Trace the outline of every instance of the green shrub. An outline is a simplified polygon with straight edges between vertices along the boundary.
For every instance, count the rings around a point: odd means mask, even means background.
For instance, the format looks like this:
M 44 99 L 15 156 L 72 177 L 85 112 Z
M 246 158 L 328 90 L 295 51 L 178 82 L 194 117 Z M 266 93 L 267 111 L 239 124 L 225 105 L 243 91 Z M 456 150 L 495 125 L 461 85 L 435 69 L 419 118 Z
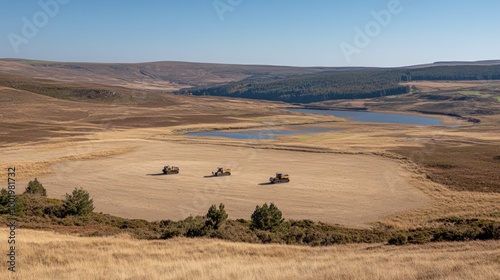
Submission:
M 14 203 L 14 215 L 19 216 L 23 216 L 25 213 L 25 203 L 23 198 L 22 195 L 18 195 L 10 196 L 8 192 L 4 187 L 0 191 L 0 214 L 10 214 L 12 209 L 9 208 L 9 204 L 10 202 Z
M 61 200 L 55 199 L 47 199 L 46 201 L 47 203 L 43 210 L 43 213 L 51 217 L 63 218 L 65 215 L 65 209 L 64 204 Z
M 305 235 L 303 239 L 303 242 L 306 244 L 313 246 L 318 246 L 322 243 L 321 242 L 325 240 L 325 233 L 322 231 L 318 230 L 314 228 L 310 228 L 305 231 Z
M 159 226 L 163 228 L 163 227 L 167 227 L 176 222 L 172 221 L 173 220 L 162 220 L 160 221 L 159 222 Z
M 284 240 L 286 244 L 301 244 L 303 243 L 303 239 L 305 236 L 305 234 L 303 228 L 295 227 L 291 227 L 289 231 L 283 236 L 283 240 Z
M 31 216 L 36 216 L 40 217 L 44 215 L 44 209 L 47 205 L 46 200 L 46 198 L 38 195 L 23 195 L 26 206 L 25 211 L 26 215 Z
M 500 238 L 500 223 L 492 224 L 484 225 L 483 225 L 482 229 L 482 233 L 480 233 L 477 237 L 477 239 L 482 240 L 491 240 L 489 239 L 495 240 L 499 240 Z
M 8 209 L 8 204 L 9 198 L 8 191 L 4 188 L 2 188 L 0 192 L 0 214 L 6 214 L 9 212 Z
M 241 220 L 228 220 L 221 226 L 219 230 L 210 232 L 208 237 L 221 239 L 236 242 L 257 243 L 261 242 L 254 231 L 250 229 L 250 223 L 247 221 Z
M 277 231 L 282 224 L 284 220 L 282 217 L 282 212 L 272 203 L 268 206 L 266 202 L 262 207 L 257 206 L 251 217 L 251 228 L 256 229 L 272 231 Z
M 8 191 L 4 188 L 3 187 L 0 191 L 0 205 L 2 206 L 6 206 L 8 204 L 9 196 Z
M 392 237 L 388 240 L 388 244 L 391 245 L 403 245 L 408 243 L 408 238 L 406 234 L 402 233 L 400 233 L 393 237 Z
M 183 235 L 182 234 L 181 230 L 177 229 L 169 229 L 164 232 L 161 237 L 163 239 L 168 239 L 176 237 Z
M 431 241 L 432 235 L 429 231 L 425 229 L 420 228 L 410 233 L 407 238 L 407 242 L 411 244 L 422 244 L 427 243 Z
M 64 202 L 65 214 L 68 215 L 74 215 L 78 216 L 85 215 L 92 213 L 94 209 L 93 203 L 93 199 L 91 199 L 88 192 L 81 188 L 73 190 L 72 195 L 66 194 L 66 198 Z
M 40 182 L 35 177 L 34 181 L 30 181 L 28 184 L 28 185 L 25 190 L 24 194 L 29 194 L 36 195 L 47 196 L 46 190 Z
M 177 236 L 192 237 L 201 237 L 207 235 L 208 231 L 205 225 L 205 217 L 196 216 L 196 217 L 191 216 L 181 221 L 170 221 L 168 220 L 160 222 L 158 229 L 161 233 L 161 238 L 165 239 L 172 238 Z
M 445 241 L 460 241 L 477 240 L 500 239 L 500 222 L 487 220 L 457 218 L 440 219 L 439 221 L 445 223 L 434 230 L 430 241 L 436 242 Z
M 349 242 L 352 242 L 353 237 L 348 234 L 350 233 L 332 232 L 327 235 L 325 239 L 322 243 L 321 245 L 325 246 L 337 244 L 345 244 Z M 358 240 L 360 239 L 355 237 L 353 238 L 355 239 L 359 239 L 355 241 L 362 243 Z
M 273 234 L 267 231 L 258 231 L 257 230 L 256 235 L 261 242 L 265 244 L 270 243 L 272 243 L 273 239 Z
M 290 220 L 290 224 L 292 227 L 309 228 L 315 225 L 315 222 L 311 220 L 305 219 L 307 220 Z
M 182 225 L 185 229 L 185 236 L 193 238 L 194 237 L 200 237 L 204 236 L 207 232 L 206 228 L 203 222 L 204 221 L 199 218 L 201 217 L 192 218 L 194 217 L 188 217 L 188 218 L 184 220 Z

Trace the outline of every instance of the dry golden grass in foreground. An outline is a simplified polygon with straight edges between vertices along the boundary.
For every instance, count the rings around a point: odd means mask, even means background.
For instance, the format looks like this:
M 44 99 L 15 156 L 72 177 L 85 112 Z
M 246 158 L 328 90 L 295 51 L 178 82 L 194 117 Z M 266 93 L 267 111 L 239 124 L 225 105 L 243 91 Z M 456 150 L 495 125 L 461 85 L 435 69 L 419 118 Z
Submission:
M 500 242 L 439 243 L 413 246 L 396 247 L 392 246 L 359 244 L 317 248 L 275 245 L 254 245 L 202 239 L 175 239 L 163 241 L 140 241 L 125 237 L 87 238 L 37 231 L 20 229 L 17 233 L 17 273 L 8 272 L 4 264 L 0 274 L 0 279 L 79 279 L 217 279 L 500 279 Z M 7 236 L 7 229 L 0 229 L 0 235 Z

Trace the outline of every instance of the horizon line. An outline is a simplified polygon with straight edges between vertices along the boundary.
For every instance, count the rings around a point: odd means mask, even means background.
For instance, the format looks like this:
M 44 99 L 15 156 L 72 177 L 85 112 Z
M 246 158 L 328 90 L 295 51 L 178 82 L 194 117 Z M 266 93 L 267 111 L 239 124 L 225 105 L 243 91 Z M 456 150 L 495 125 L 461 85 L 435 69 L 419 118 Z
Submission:
M 0 57 L 0 60 L 7 61 L 5 60 L 20 61 L 33 61 L 42 62 L 63 63 L 86 64 L 131 64 L 129 65 L 138 64 L 163 63 L 178 63 L 201 64 L 223 65 L 244 66 L 256 66 L 279 67 L 302 68 L 403 68 L 421 66 L 429 66 L 439 64 L 457 64 L 490 63 L 500 63 L 500 59 L 491 59 L 468 61 L 457 60 L 437 61 L 419 64 L 395 66 L 365 66 L 361 65 L 347 66 L 300 66 L 288 65 L 268 64 L 248 63 L 250 64 L 238 63 L 208 62 L 194 61 L 170 60 L 147 61 L 137 62 L 109 62 L 87 61 L 70 61 L 48 60 L 41 59 L 19 58 Z

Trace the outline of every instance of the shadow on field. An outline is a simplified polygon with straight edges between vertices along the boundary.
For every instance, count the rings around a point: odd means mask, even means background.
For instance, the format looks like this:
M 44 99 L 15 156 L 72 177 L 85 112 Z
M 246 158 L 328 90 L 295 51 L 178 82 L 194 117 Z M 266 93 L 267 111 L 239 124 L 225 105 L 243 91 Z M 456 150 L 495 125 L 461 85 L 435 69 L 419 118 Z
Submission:
M 217 177 L 219 176 L 211 175 L 207 175 L 203 177 L 206 178 L 212 178 Z
M 162 171 L 162 173 L 148 174 L 146 175 L 149 176 L 163 176 L 168 174 L 164 174 Z
M 271 185 L 272 185 L 274 184 L 270 182 L 266 182 L 264 183 L 259 183 L 260 186 Z

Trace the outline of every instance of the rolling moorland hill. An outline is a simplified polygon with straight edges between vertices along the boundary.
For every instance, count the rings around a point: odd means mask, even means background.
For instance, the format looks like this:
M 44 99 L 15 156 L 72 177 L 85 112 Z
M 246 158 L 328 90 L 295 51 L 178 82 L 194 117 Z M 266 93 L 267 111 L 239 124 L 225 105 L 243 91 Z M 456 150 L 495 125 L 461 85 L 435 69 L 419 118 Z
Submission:
M 437 62 L 433 64 L 394 68 L 332 67 L 300 67 L 253 65 L 238 65 L 180 62 L 158 62 L 127 64 L 123 63 L 75 63 L 40 61 L 13 59 L 0 59 L 0 73 L 9 75 L 39 79 L 46 79 L 66 83 L 117 86 L 125 88 L 165 92 L 175 92 L 183 94 L 225 96 L 307 103 L 328 100 L 369 98 L 407 93 L 411 90 L 409 86 L 400 84 L 400 82 L 425 80 L 500 80 L 500 61 L 496 60 L 473 62 Z
M 121 63 L 77 63 L 57 62 L 11 59 L 0 59 L 0 73 L 33 78 L 55 80 L 64 82 L 91 83 L 146 89 L 159 90 L 167 92 L 172 92 L 182 88 L 187 88 L 197 86 L 208 86 L 251 78 L 271 78 L 318 73 L 328 70 L 342 70 L 346 68 L 302 67 L 247 65 L 214 64 L 202 63 L 176 62 L 156 62 L 131 64 Z
M 314 67 L 293 67 L 254 65 L 231 65 L 181 62 L 160 62 L 129 64 L 85 63 L 70 63 L 7 59 L 0 59 L 0 86 L 14 90 L 21 90 L 67 100 L 117 104 L 163 106 L 175 105 L 191 95 L 233 97 L 307 104 L 311 108 L 366 110 L 388 110 L 411 111 L 429 114 L 442 114 L 457 117 L 475 122 L 479 121 L 478 116 L 491 115 L 500 112 L 500 90 L 496 84 L 500 81 L 500 61 L 495 60 L 474 62 L 442 62 L 398 68 L 365 68 L 343 67 L 336 68 Z M 428 90 L 428 83 L 438 85 L 439 90 Z

